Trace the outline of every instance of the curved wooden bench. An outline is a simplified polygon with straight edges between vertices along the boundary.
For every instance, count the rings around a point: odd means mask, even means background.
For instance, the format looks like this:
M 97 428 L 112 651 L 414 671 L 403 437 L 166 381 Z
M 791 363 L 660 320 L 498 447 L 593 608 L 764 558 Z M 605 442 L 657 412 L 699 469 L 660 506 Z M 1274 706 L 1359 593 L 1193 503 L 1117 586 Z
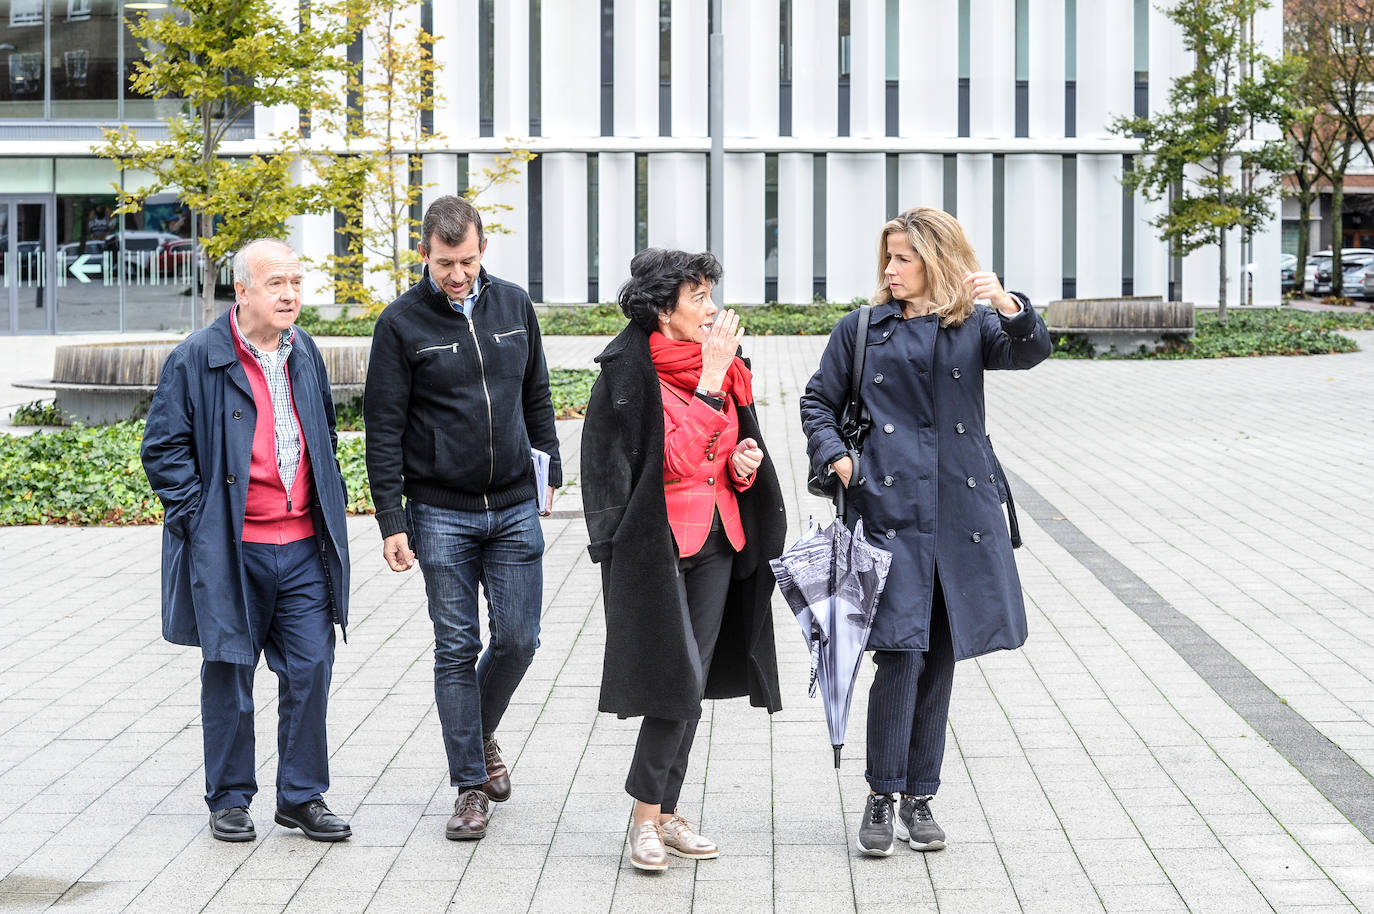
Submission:
M 1141 347 L 1156 349 L 1163 344 L 1165 336 L 1192 336 L 1195 332 L 1195 311 L 1193 303 L 1166 301 L 1160 296 L 1143 296 L 1093 299 L 1072 299 L 1051 301 L 1046 307 L 1045 318 L 1048 329 L 1053 333 L 1081 334 L 1089 338 L 1097 355 L 1109 351 L 1131 352 Z

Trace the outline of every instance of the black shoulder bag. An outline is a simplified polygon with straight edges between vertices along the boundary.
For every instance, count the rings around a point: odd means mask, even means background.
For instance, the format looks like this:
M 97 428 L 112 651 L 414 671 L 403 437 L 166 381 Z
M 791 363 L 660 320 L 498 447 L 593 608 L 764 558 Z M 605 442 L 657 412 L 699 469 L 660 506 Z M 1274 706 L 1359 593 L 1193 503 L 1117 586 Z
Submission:
M 841 438 L 853 462 L 853 472 L 851 478 L 858 478 L 861 452 L 872 422 L 871 418 L 863 404 L 861 396 L 861 382 L 864 369 L 867 335 L 871 310 L 871 305 L 862 305 L 860 309 L 851 362 L 851 380 L 849 396 L 841 412 L 839 428 Z M 813 468 L 807 480 L 807 489 L 811 494 L 836 500 L 842 496 L 843 488 L 836 474 L 826 468 L 822 468 L 823 475 L 819 475 Z

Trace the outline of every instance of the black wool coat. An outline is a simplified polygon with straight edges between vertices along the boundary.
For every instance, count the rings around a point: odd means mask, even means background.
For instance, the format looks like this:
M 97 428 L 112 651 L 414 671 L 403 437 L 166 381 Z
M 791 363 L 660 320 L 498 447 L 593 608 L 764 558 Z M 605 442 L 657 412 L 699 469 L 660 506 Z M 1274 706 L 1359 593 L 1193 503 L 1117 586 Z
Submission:
M 665 433 L 659 381 L 650 354 L 648 333 L 630 323 L 597 358 L 602 368 L 590 394 L 581 440 L 581 480 L 591 559 L 601 565 L 607 637 L 598 709 L 624 717 L 645 715 L 674 720 L 699 719 L 702 693 L 709 699 L 749 696 L 752 705 L 774 712 L 781 708 L 770 600 L 776 583 L 767 561 L 782 553 L 787 525 L 779 483 L 752 406 L 739 408 L 740 437 L 754 437 L 766 453 L 752 486 L 737 496 L 747 543 L 736 557 L 721 628 L 710 671 L 700 670 L 686 608 L 681 605 L 677 582 L 677 547 L 667 518 L 663 471 Z

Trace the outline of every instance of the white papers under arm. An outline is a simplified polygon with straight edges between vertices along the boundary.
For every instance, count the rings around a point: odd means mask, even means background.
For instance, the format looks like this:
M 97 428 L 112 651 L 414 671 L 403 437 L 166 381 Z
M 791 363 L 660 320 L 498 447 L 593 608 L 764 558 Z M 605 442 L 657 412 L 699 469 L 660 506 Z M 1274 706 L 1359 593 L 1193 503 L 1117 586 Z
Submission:
M 532 447 L 531 454 L 536 480 L 536 501 L 538 510 L 542 513 L 549 510 L 549 493 L 548 489 L 549 483 L 550 455 L 543 451 Z

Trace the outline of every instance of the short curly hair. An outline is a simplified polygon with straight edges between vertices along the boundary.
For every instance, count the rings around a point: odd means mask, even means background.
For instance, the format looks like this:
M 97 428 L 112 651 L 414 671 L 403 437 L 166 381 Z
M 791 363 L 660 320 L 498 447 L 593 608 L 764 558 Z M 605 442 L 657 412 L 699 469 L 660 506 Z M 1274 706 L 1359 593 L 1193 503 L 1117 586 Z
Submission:
M 629 320 L 650 334 L 658 328 L 660 316 L 670 314 L 676 309 L 679 293 L 684 285 L 718 284 L 723 276 L 723 268 L 715 256 L 709 252 L 691 253 L 679 250 L 651 248 L 638 252 L 632 259 L 630 266 L 631 277 L 621 286 L 618 295 L 619 306 Z

